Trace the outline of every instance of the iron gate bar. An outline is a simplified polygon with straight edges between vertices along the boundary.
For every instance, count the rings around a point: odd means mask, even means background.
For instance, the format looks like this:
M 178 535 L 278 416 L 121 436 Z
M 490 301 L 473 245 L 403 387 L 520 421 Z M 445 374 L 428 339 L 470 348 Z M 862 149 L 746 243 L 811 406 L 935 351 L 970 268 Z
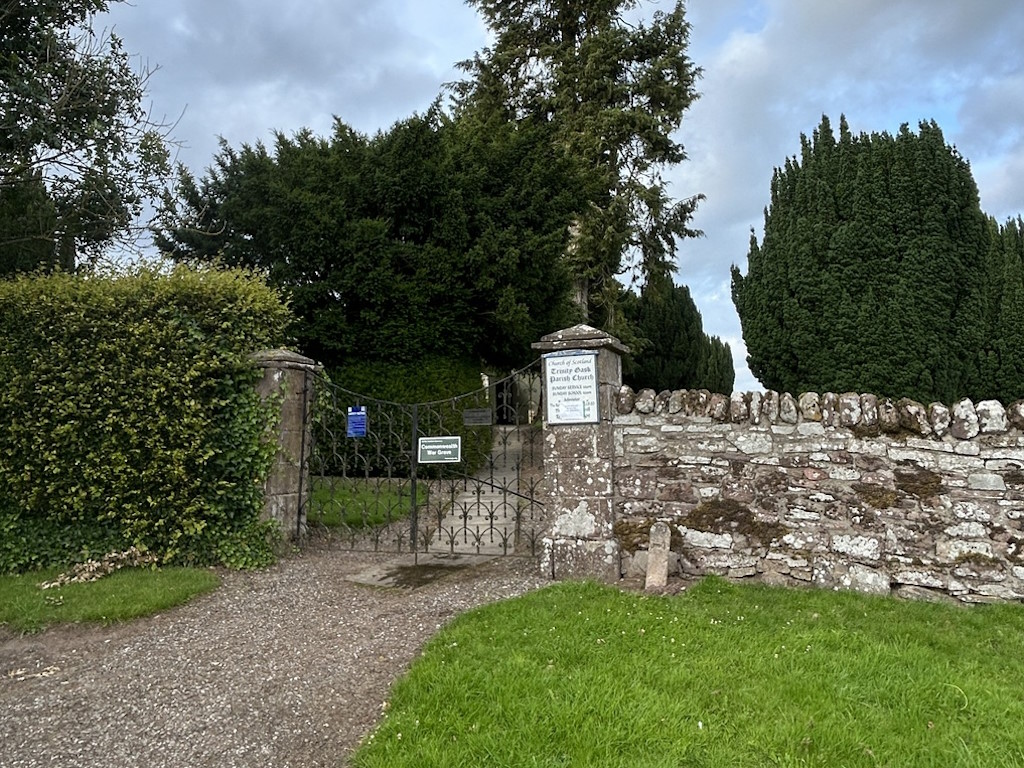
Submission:
M 410 518 L 411 522 L 410 533 L 410 540 L 413 546 L 414 558 L 414 563 L 418 564 L 418 549 L 415 545 L 417 541 L 418 529 L 418 514 L 417 477 L 418 455 L 417 447 L 418 433 L 418 404 L 412 404 L 412 429 L 410 455 L 411 491 L 410 496 Z
M 485 481 L 478 477 L 462 473 L 456 473 L 451 477 L 469 482 L 470 481 L 475 482 L 479 485 L 486 485 L 506 491 L 517 497 L 530 501 L 535 501 L 534 497 L 514 491 L 508 490 L 504 484 L 492 481 Z
M 537 494 L 540 482 L 523 472 L 539 470 L 542 453 L 538 445 L 541 414 L 539 360 L 502 379 L 458 396 L 410 404 L 369 397 L 331 382 L 325 375 L 317 378 L 312 410 L 313 434 L 309 464 L 314 480 L 301 498 L 310 522 L 337 526 L 353 549 L 368 544 L 375 550 L 396 548 L 403 552 L 406 534 L 412 552 L 429 551 L 433 540 L 453 551 L 455 538 L 460 534 L 464 543 L 474 537 L 477 551 L 487 542 L 499 542 L 505 555 L 518 544 L 535 552 L 539 534 L 535 529 L 544 508 Z M 416 447 L 419 436 L 430 436 L 435 429 L 440 434 L 460 432 L 466 444 L 462 464 L 481 468 L 473 475 L 452 465 L 423 465 L 431 469 L 425 479 L 418 464 Z M 367 406 L 368 436 L 350 439 L 338 426 L 345 414 L 345 405 L 353 402 Z M 498 418 L 489 427 L 464 425 L 459 409 L 468 399 L 486 405 Z M 406 486 L 410 494 L 407 525 L 392 515 L 392 498 L 401 498 Z M 420 508 L 437 518 L 437 530 L 420 526 Z M 444 526 L 445 516 L 462 518 L 462 526 Z M 362 510 L 354 510 L 356 494 L 369 494 L 371 499 L 361 498 Z M 485 500 L 484 492 L 490 487 L 501 498 Z M 475 494 L 467 493 L 472 482 Z M 462 485 L 462 500 L 456 488 Z

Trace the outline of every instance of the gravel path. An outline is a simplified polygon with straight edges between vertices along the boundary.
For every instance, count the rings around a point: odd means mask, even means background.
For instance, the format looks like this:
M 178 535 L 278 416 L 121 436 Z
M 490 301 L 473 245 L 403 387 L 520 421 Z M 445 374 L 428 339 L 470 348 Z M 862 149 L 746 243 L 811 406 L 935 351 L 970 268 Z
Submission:
M 22 638 L 0 628 L 0 766 L 7 768 L 94 766 L 134 768 L 264 766 L 286 767 L 341 766 L 376 722 L 390 686 L 418 654 L 426 640 L 455 615 L 476 606 L 517 595 L 545 584 L 533 559 L 505 558 L 442 575 L 435 581 L 417 588 L 372 587 L 346 580 L 387 558 L 332 551 L 305 552 L 261 573 L 227 573 L 219 590 L 171 611 L 128 624 L 109 627 L 65 627 Z

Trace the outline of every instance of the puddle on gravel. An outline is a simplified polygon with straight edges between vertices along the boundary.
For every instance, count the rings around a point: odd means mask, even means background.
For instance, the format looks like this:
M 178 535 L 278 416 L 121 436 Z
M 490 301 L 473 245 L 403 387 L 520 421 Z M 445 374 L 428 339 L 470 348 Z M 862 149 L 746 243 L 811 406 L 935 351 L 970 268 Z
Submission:
M 347 580 L 372 586 L 395 587 L 413 589 L 433 583 L 447 574 L 465 571 L 489 561 L 494 557 L 451 555 L 425 555 L 418 558 L 406 556 L 394 561 L 375 566 L 358 574 L 348 577 Z
M 446 574 L 456 572 L 469 567 L 470 563 L 448 565 L 422 564 L 395 567 L 387 569 L 384 573 L 384 579 L 394 586 L 406 588 L 415 588 L 429 584 Z

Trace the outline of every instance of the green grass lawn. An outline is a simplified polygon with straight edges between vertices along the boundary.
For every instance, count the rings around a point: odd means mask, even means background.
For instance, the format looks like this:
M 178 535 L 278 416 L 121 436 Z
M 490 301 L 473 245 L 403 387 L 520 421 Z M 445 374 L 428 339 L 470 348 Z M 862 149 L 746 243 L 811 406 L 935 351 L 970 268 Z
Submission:
M 195 596 L 212 590 L 221 583 L 215 572 L 203 569 L 167 567 L 156 570 L 148 568 L 126 568 L 93 582 L 69 584 L 62 587 L 43 590 L 37 585 L 56 576 L 59 570 L 52 569 L 13 576 L 0 576 L 0 623 L 16 631 L 31 632 L 59 623 L 86 622 L 112 623 L 151 614 L 185 602 Z
M 411 508 L 411 483 L 406 479 L 399 480 L 383 478 L 357 479 L 329 478 L 315 478 L 312 484 L 312 496 L 308 514 L 308 522 L 321 524 L 327 527 L 369 528 L 408 518 Z M 425 502 L 427 491 L 425 482 L 416 492 L 420 503 Z
M 636 768 L 806 766 L 977 767 L 1024 766 L 1024 608 L 1018 605 L 966 607 L 905 602 L 856 594 L 736 586 L 712 577 L 675 598 L 637 595 L 591 584 L 561 584 L 462 616 L 433 639 L 406 677 L 396 683 L 386 719 L 353 759 L 357 768 L 452 766 L 618 766 Z

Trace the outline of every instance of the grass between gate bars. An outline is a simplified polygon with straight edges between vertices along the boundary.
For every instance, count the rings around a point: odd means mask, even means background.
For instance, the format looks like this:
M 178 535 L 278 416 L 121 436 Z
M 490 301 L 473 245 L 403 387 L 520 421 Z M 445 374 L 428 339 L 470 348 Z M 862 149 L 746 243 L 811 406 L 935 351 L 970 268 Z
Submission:
M 1024 609 L 1018 605 L 968 607 L 905 602 L 854 594 L 738 586 L 711 577 L 676 597 L 643 596 L 591 584 L 562 584 L 466 614 L 442 631 L 396 687 L 384 721 L 353 758 L 356 768 L 416 766 L 582 766 L 742 768 L 817 766 L 935 766 L 1024 766 Z
M 344 526 L 353 528 L 378 526 L 407 518 L 410 512 L 411 486 L 407 480 L 398 481 L 389 479 L 345 480 L 338 478 L 317 478 L 312 481 L 312 499 L 309 511 L 310 522 L 317 522 L 329 528 Z M 418 501 L 422 504 L 426 499 L 426 485 L 417 489 Z
M 215 572 L 205 569 L 168 567 L 155 570 L 148 568 L 126 568 L 92 582 L 68 584 L 58 588 L 40 589 L 39 584 L 55 577 L 60 570 L 51 569 L 13 576 L 0 576 L 0 625 L 8 625 L 11 630 L 26 632 L 38 631 L 51 624 L 83 622 L 113 623 L 151 614 L 185 602 L 198 595 L 213 590 L 221 583 Z

